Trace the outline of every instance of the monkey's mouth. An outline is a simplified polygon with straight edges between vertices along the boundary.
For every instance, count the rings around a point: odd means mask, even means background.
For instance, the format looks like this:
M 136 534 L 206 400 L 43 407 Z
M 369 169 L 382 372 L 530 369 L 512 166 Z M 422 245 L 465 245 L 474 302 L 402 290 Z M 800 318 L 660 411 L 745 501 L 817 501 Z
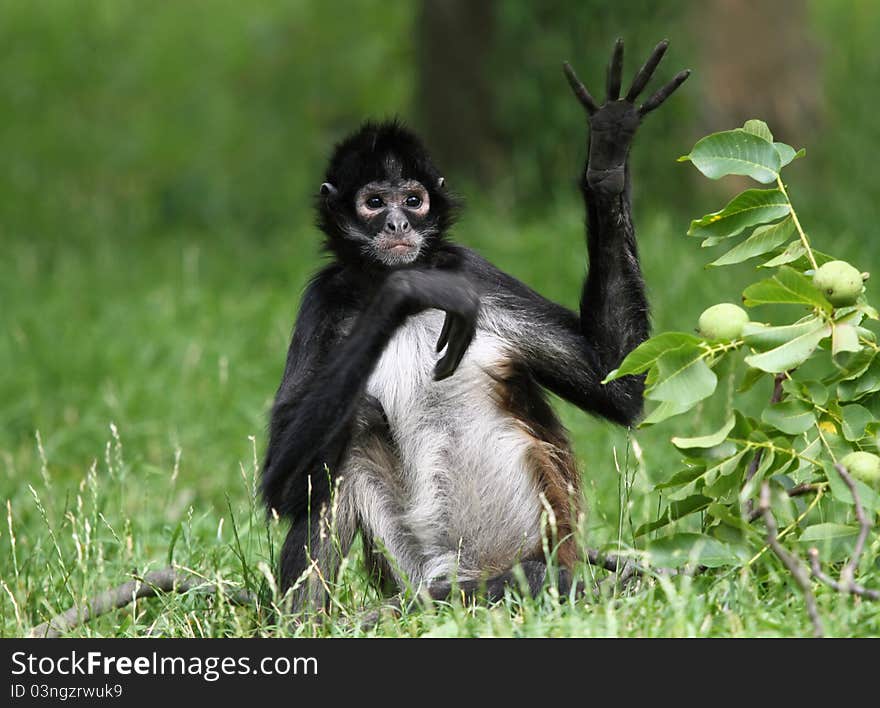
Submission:
M 405 255 L 417 248 L 417 244 L 411 241 L 399 239 L 390 239 L 386 240 L 382 239 L 378 244 L 378 247 L 384 251 L 394 255 Z

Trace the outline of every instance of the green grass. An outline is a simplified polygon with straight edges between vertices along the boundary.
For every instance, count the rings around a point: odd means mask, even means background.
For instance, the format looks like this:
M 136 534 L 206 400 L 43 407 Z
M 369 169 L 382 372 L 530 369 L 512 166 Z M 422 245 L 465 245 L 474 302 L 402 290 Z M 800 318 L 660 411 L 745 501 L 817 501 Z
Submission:
M 0 275 L 3 326 L 0 335 L 0 496 L 6 503 L 9 521 L 0 527 L 0 636 L 20 636 L 31 626 L 101 590 L 172 561 L 212 581 L 262 591 L 264 600 L 273 602 L 275 555 L 284 530 L 276 521 L 267 524 L 255 493 L 267 411 L 280 375 L 301 289 L 318 262 L 316 233 L 307 227 L 256 237 L 242 233 L 179 232 L 134 236 L 99 233 L 90 238 L 60 235 L 45 242 L 18 237 L 4 244 Z M 509 598 L 495 607 L 448 605 L 413 609 L 399 618 L 388 617 L 368 634 L 403 636 L 801 636 L 811 632 L 797 588 L 776 562 L 765 557 L 746 570 L 643 582 L 628 592 L 577 603 Z M 580 459 L 588 508 L 583 534 L 589 546 L 633 545 L 632 528 L 656 516 L 658 499 L 651 482 L 669 476 L 679 463 L 668 437 L 702 431 L 724 411 L 705 410 L 693 419 L 635 433 L 630 447 L 626 432 L 558 404 Z M 379 602 L 361 568 L 357 548 L 343 567 L 330 619 L 283 626 L 267 608 L 235 608 L 222 599 L 192 593 L 141 601 L 74 631 L 77 636 L 141 636 L 149 632 L 171 636 L 358 635 L 357 614 Z M 491 208 L 481 215 L 476 206 L 457 230 L 458 237 L 544 293 L 572 307 L 577 303 L 585 259 L 579 207 L 567 201 L 542 222 L 515 226 Z M 705 258 L 683 235 L 685 220 L 661 214 L 639 218 L 640 243 L 658 329 L 690 329 L 705 305 L 737 297 L 749 268 L 730 271 L 723 280 L 700 277 Z M 880 630 L 877 608 L 820 591 L 820 607 L 831 635 L 876 635 Z

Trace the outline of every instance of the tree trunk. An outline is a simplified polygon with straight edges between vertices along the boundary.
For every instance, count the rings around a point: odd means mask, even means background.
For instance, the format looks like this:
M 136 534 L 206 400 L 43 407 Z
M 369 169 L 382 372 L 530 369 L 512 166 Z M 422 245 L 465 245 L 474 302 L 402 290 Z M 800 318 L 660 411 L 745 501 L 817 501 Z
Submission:
M 822 93 L 819 50 L 810 30 L 808 6 L 806 0 L 776 0 L 772 2 L 757 0 L 705 0 L 694 13 L 694 35 L 700 38 L 699 80 L 703 82 L 704 109 L 701 118 L 707 131 L 736 128 L 749 118 L 759 118 L 766 121 L 777 139 L 797 144 L 816 128 L 821 119 Z
M 497 141 L 493 130 L 491 93 L 487 73 L 493 33 L 494 3 L 489 0 L 423 0 L 416 24 L 418 70 L 415 113 L 420 131 L 424 135 L 432 154 L 442 169 L 470 178 L 489 178 L 496 163 Z

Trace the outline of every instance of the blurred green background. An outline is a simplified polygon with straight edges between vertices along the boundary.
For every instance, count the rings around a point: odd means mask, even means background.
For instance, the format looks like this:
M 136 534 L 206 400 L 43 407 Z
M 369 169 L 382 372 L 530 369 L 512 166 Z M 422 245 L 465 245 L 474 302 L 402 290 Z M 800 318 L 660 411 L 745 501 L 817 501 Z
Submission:
M 585 120 L 562 78 L 561 61 L 570 60 L 597 95 L 614 37 L 625 37 L 629 77 L 659 38 L 672 40 L 660 77 L 691 66 L 692 80 L 642 126 L 633 155 L 637 226 L 657 329 L 690 330 L 704 306 L 737 298 L 752 266 L 705 272 L 710 257 L 684 236 L 689 219 L 719 208 L 741 184 L 707 184 L 690 165 L 674 162 L 701 136 L 760 116 L 783 141 L 809 150 L 788 172 L 791 196 L 817 247 L 853 261 L 865 271 L 880 261 L 880 190 L 875 174 L 880 102 L 880 2 L 851 0 L 735 2 L 552 0 L 373 2 L 104 0 L 4 0 L 0 9 L 0 499 L 10 499 L 26 544 L 41 543 L 27 484 L 48 484 L 55 492 L 44 496 L 48 517 L 60 522 L 92 460 L 103 460 L 111 421 L 119 429 L 130 471 L 124 493 L 106 512 L 138 518 L 147 529 L 142 553 L 160 552 L 172 527 L 191 505 L 217 518 L 240 494 L 239 466 L 262 454 L 266 412 L 281 374 L 289 335 L 305 280 L 321 261 L 311 205 L 330 146 L 367 117 L 400 116 L 423 135 L 452 186 L 468 204 L 454 236 L 553 299 L 575 307 L 585 266 L 582 207 L 575 185 L 585 152 Z M 614 535 L 619 502 L 613 448 L 624 456 L 625 433 L 563 406 L 585 473 L 596 535 Z M 639 432 L 645 480 L 668 475 L 678 459 L 667 443 L 673 427 Z M 675 434 L 712 421 L 674 421 Z M 41 461 L 35 431 L 39 431 L 46 462 Z

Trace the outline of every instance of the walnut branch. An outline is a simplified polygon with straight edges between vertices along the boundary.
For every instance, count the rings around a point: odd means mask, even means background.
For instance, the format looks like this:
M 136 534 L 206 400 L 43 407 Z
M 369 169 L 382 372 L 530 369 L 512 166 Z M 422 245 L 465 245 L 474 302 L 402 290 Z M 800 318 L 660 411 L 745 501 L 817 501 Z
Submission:
M 822 583 L 841 593 L 847 593 L 875 601 L 880 600 L 880 591 L 869 589 L 855 582 L 854 577 L 866 543 L 872 525 L 865 513 L 854 481 L 844 466 L 840 464 L 833 465 L 851 493 L 854 503 L 856 516 L 860 529 L 852 555 L 841 571 L 839 579 L 836 581 L 822 570 L 817 549 L 812 547 L 808 552 L 812 574 Z
M 121 608 L 140 598 L 147 598 L 170 592 L 183 593 L 195 590 L 205 594 L 221 594 L 234 604 L 245 605 L 254 603 L 255 599 L 251 594 L 243 591 L 231 592 L 221 586 L 213 584 L 205 584 L 191 573 L 170 566 L 165 568 L 147 573 L 141 578 L 137 577 L 112 589 L 104 591 L 87 600 L 83 606 L 75 606 L 54 616 L 50 620 L 32 628 L 28 635 L 32 638 L 56 638 L 88 622 L 92 619 Z
M 759 509 L 763 516 L 767 530 L 767 543 L 771 549 L 784 564 L 801 589 L 804 596 L 807 612 L 813 627 L 815 637 L 820 638 L 824 636 L 822 623 L 810 582 L 810 574 L 802 565 L 799 559 L 785 550 L 778 540 L 778 528 L 770 508 L 770 490 L 768 482 L 764 482 L 761 487 Z
M 872 525 L 866 516 L 854 481 L 844 466 L 838 463 L 833 466 L 849 489 L 854 502 L 856 517 L 859 523 L 860 529 L 852 555 L 849 561 L 842 570 L 840 577 L 841 582 L 851 587 L 853 583 L 853 579 L 869 533 Z

